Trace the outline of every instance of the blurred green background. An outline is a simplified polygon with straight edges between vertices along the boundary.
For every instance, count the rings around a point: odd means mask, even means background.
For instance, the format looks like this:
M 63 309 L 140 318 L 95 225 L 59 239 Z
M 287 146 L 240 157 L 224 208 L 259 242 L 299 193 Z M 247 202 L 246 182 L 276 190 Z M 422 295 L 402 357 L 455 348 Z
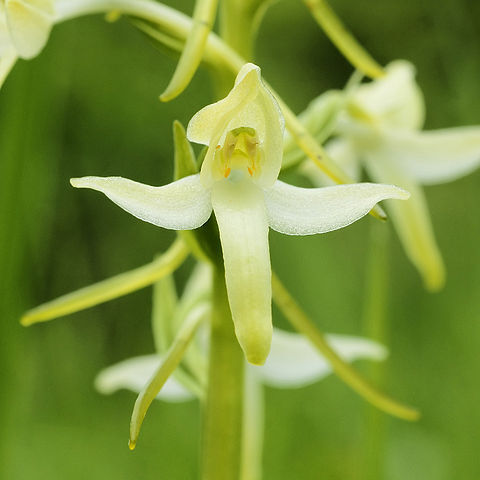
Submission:
M 72 190 L 67 179 L 85 175 L 120 175 L 150 184 L 164 184 L 172 179 L 172 121 L 177 118 L 185 124 L 198 109 L 214 99 L 208 72 L 200 71 L 184 95 L 170 103 L 162 105 L 157 99 L 174 70 L 175 60 L 160 53 L 125 20 L 111 25 L 93 16 L 56 26 L 46 50 L 33 62 L 19 62 L 0 93 L 0 259 L 1 270 L 0 313 L 0 478 L 11 480 L 36 479 L 196 479 L 200 414 L 196 402 L 177 405 L 156 403 L 150 411 L 135 453 L 127 449 L 129 419 L 135 396 L 127 391 L 105 398 L 93 391 L 92 380 L 101 368 L 128 357 L 154 351 L 150 330 L 151 289 L 146 289 L 92 309 L 25 330 L 17 322 L 22 312 L 41 302 L 150 261 L 156 253 L 165 250 L 175 235 L 137 220 L 95 193 Z M 415 425 L 377 415 L 382 434 L 371 434 L 371 408 L 334 377 L 302 390 L 268 390 L 264 463 L 266 480 L 297 479 L 468 480 L 480 478 L 478 451 L 480 424 L 480 261 L 479 172 L 461 180 L 426 190 L 438 240 L 448 268 L 447 287 L 439 294 L 427 294 L 393 234 L 389 252 L 391 263 L 388 297 L 390 357 L 386 365 L 385 387 L 395 396 L 421 408 L 424 417 Z M 414 61 L 427 104 L 427 128 L 480 124 L 480 3 L 467 0 L 373 0 L 366 2 L 335 0 L 332 5 L 371 53 L 382 63 L 401 57 Z M 368 217 L 347 229 L 321 236 L 294 238 L 271 233 L 272 263 L 293 293 L 324 331 L 362 335 L 370 227 L 375 220 Z M 280 1 L 269 10 L 260 30 L 255 59 L 266 77 L 295 111 L 300 112 L 313 97 L 330 88 L 341 88 L 352 70 L 315 24 L 300 1 Z M 380 473 L 376 476 L 365 469 L 365 458 L 376 461 Z M 369 457 L 366 452 L 373 435 L 383 440 Z M 192 2 L 169 2 L 188 13 L 194 8 Z M 186 264 L 176 277 L 181 287 L 190 267 Z

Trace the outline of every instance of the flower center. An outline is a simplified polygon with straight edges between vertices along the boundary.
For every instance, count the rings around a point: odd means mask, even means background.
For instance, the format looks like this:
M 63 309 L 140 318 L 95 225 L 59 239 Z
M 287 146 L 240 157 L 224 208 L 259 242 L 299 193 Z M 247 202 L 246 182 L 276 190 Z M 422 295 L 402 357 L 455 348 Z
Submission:
M 242 178 L 247 175 L 254 178 L 258 176 L 260 172 L 260 164 L 263 153 L 260 147 L 260 143 L 255 129 L 248 127 L 239 127 L 228 132 L 223 146 L 219 145 L 216 148 L 214 164 L 214 177 L 217 181 L 223 178 L 229 178 L 233 180 L 237 178 Z

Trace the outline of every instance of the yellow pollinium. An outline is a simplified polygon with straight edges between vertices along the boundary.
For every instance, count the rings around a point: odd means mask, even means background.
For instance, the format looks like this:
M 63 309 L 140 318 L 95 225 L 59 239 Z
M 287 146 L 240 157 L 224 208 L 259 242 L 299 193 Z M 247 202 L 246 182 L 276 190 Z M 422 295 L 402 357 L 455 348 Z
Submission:
M 259 147 L 259 141 L 255 129 L 248 127 L 239 127 L 228 132 L 223 146 L 217 145 L 215 156 L 215 179 L 228 178 L 233 171 L 243 172 L 252 177 L 258 176 L 260 172 L 260 166 L 262 155 L 262 151 Z

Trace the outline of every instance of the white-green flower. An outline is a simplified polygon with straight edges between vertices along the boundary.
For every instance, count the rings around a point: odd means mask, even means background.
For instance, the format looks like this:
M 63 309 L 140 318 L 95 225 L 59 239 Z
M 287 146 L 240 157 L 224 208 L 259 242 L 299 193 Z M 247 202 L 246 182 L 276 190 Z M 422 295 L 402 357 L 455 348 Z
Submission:
M 337 160 L 352 176 L 362 163 L 373 181 L 397 184 L 412 193 L 409 202 L 389 202 L 389 212 L 408 257 L 420 272 L 428 289 L 435 290 L 442 287 L 445 275 L 443 261 L 433 233 L 430 217 L 421 184 L 428 185 L 450 181 L 467 174 L 479 166 L 480 160 L 480 127 L 474 126 L 425 131 L 421 130 L 424 122 L 425 108 L 422 93 L 415 81 L 415 69 L 408 61 L 396 61 L 386 67 L 386 77 L 358 86 L 347 94 L 345 100 L 345 112 L 339 116 L 336 132 L 337 136 L 327 148 L 333 159 Z M 316 114 L 313 106 L 307 116 Z M 307 167 L 310 175 L 313 169 Z
M 71 180 L 73 186 L 101 191 L 115 203 L 138 218 L 161 227 L 178 230 L 196 229 L 207 221 L 213 210 L 219 227 L 223 253 L 228 296 L 237 337 L 248 361 L 254 364 L 264 364 L 269 351 L 272 333 L 271 310 L 271 274 L 268 239 L 269 227 L 279 232 L 292 235 L 305 235 L 328 232 L 348 225 L 365 215 L 378 202 L 387 198 L 407 199 L 408 193 L 392 185 L 356 184 L 314 189 L 299 188 L 277 180 L 282 160 L 284 125 L 282 114 L 274 98 L 261 81 L 260 68 L 252 64 L 246 64 L 238 74 L 234 87 L 227 97 L 202 109 L 193 117 L 188 126 L 187 135 L 190 141 L 207 145 L 208 149 L 200 173 L 182 179 L 162 187 L 152 187 L 119 177 L 87 177 Z
M 0 87 L 18 58 L 29 59 L 35 57 L 43 48 L 47 41 L 54 22 L 54 0 L 1 0 L 0 5 Z

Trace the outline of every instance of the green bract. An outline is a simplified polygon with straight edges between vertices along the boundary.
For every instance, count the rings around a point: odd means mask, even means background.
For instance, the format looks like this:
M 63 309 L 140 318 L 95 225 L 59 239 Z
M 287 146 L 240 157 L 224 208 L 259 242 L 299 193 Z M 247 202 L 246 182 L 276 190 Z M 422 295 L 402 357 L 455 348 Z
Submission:
M 190 230 L 203 225 L 214 211 L 220 231 L 229 303 L 238 340 L 249 362 L 260 365 L 264 363 L 269 353 L 272 333 L 271 308 L 271 274 L 268 239 L 269 227 L 282 233 L 293 235 L 306 235 L 331 231 L 348 225 L 367 214 L 376 203 L 387 198 L 407 199 L 410 194 L 392 185 L 368 184 L 356 184 L 314 189 L 297 188 L 277 180 L 282 160 L 284 122 L 278 104 L 262 82 L 258 66 L 248 63 L 240 70 L 233 88 L 227 97 L 199 111 L 192 119 L 187 130 L 188 139 L 209 146 L 200 174 L 189 176 L 162 187 L 152 187 L 119 177 L 87 177 L 70 180 L 73 186 L 101 191 L 119 206 L 140 219 L 162 227 L 178 230 Z

